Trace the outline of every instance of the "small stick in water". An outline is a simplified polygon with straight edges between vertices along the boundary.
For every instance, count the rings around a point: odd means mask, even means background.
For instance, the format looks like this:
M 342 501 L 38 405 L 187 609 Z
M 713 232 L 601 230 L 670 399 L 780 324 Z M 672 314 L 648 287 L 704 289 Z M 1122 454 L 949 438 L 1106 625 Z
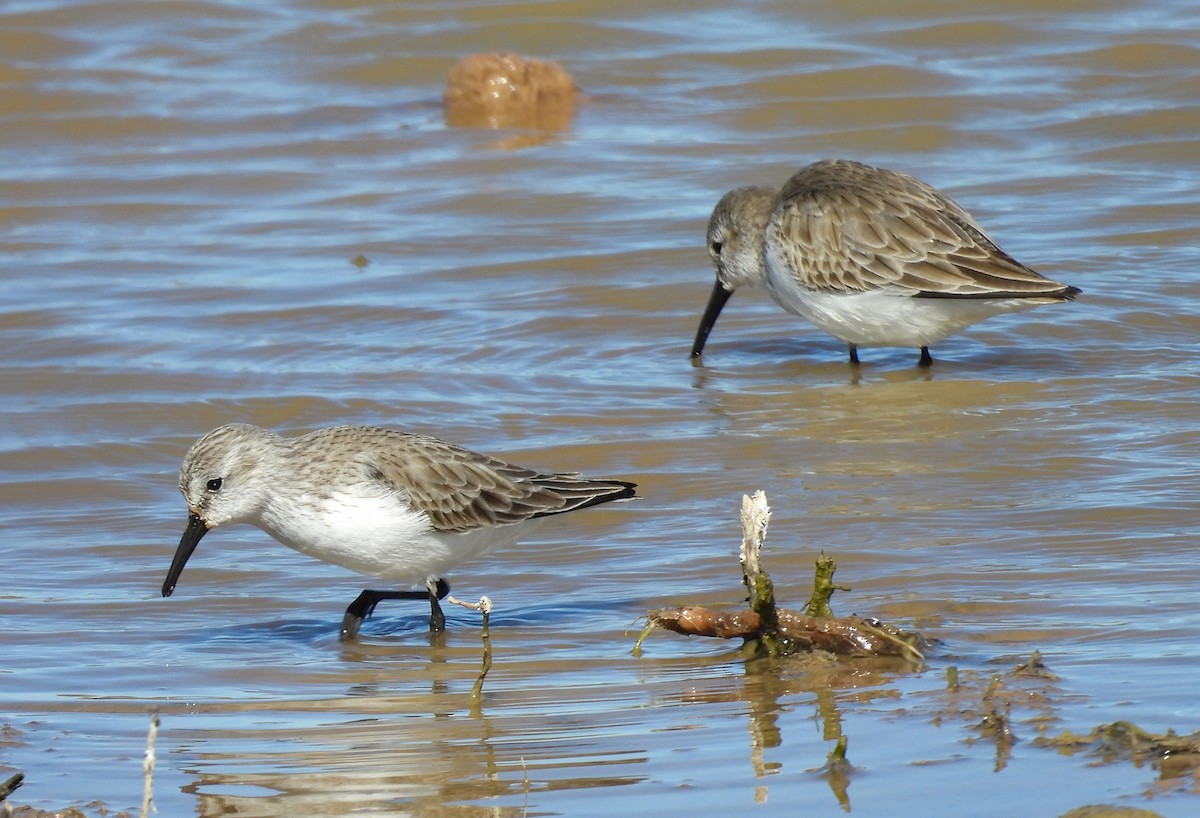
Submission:
M 153 805 L 153 773 L 155 766 L 155 744 L 160 721 L 157 709 L 150 709 L 150 723 L 143 766 L 144 778 L 144 785 L 142 805 L 140 814 L 141 818 L 148 818 L 152 809 L 157 812 Z
M 481 672 L 472 689 L 472 698 L 477 700 L 481 697 L 483 682 L 492 665 L 492 654 L 490 642 L 489 619 L 493 606 L 488 596 L 482 596 L 477 604 L 460 600 L 452 596 L 448 596 L 446 601 L 469 609 L 481 611 L 482 621 L 481 631 L 484 651 L 483 656 L 483 664 Z

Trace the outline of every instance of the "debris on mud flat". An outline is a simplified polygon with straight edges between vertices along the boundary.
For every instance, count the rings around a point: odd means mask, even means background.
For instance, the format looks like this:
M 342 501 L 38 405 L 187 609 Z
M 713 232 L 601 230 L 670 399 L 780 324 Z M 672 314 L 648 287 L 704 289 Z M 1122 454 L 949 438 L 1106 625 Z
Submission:
M 1056 737 L 1039 737 L 1032 742 L 1037 746 L 1054 748 L 1066 752 L 1089 752 L 1107 763 L 1129 758 L 1138 766 L 1147 762 L 1158 769 L 1162 779 L 1179 779 L 1200 774 L 1200 731 L 1178 736 L 1173 730 L 1158 734 L 1142 729 L 1128 720 L 1098 725 L 1087 735 L 1078 735 L 1067 731 Z
M 836 561 L 823 554 L 817 559 L 813 592 L 803 611 L 776 606 L 773 583 L 761 564 L 761 551 L 770 515 L 765 494 L 761 490 L 752 497 L 743 496 L 742 513 L 743 541 L 741 551 L 743 582 L 749 593 L 749 610 L 719 611 L 703 607 L 689 606 L 652 611 L 648 615 L 648 623 L 637 643 L 636 652 L 652 629 L 663 629 L 682 634 L 730 639 L 741 638 L 758 653 L 770 656 L 782 656 L 800 652 L 820 650 L 846 657 L 901 657 L 918 662 L 924 661 L 925 640 L 918 634 L 907 632 L 875 620 L 857 616 L 835 617 L 828 602 L 835 591 L 850 589 L 833 584 Z

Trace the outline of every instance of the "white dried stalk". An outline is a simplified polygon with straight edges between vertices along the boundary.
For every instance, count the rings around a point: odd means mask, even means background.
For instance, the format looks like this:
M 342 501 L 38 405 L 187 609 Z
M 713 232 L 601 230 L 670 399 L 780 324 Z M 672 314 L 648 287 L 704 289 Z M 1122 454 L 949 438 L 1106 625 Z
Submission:
M 771 514 L 764 491 L 759 490 L 752 496 L 743 495 L 741 518 L 743 535 L 740 557 L 744 578 L 749 586 L 754 578 L 759 574 L 761 569 L 761 550 L 765 537 Z
M 143 765 L 144 779 L 143 799 L 140 814 L 141 818 L 149 818 L 151 810 L 158 813 L 153 804 L 152 792 L 153 788 L 153 773 L 155 766 L 155 744 L 160 721 L 157 709 L 151 709 L 150 714 L 150 726 L 148 731 L 147 744 Z
M 485 615 L 490 614 L 493 608 L 490 598 L 482 595 L 478 603 L 469 602 L 455 598 L 452 594 L 446 597 L 447 602 L 470 609 L 480 611 Z

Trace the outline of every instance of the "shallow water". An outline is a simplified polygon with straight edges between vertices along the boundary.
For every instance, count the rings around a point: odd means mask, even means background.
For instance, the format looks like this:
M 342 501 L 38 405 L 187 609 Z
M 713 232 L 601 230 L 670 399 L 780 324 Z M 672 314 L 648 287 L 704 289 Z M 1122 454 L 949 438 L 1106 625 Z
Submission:
M 0 772 L 28 775 L 13 801 L 51 808 L 94 800 L 133 811 L 140 802 L 148 707 L 161 709 L 154 797 L 162 815 L 589 815 L 668 814 L 1057 815 L 1083 803 L 1117 803 L 1185 817 L 1200 809 L 1194 778 L 1035 747 L 1031 739 L 1126 718 L 1150 730 L 1195 731 L 1200 568 L 1195 557 L 1200 228 L 1200 15 L 1192 3 L 915 4 L 865 17 L 842 4 L 719 4 L 287 3 L 260 10 L 201 0 L 165 4 L 48 1 L 10 4 L 0 14 L 0 214 L 6 296 L 0 303 L 0 535 L 3 539 Z M 346 421 L 421 430 L 525 464 L 637 480 L 644 500 L 576 515 L 450 578 L 458 595 L 492 597 L 494 664 L 479 702 L 469 696 L 481 662 L 477 615 L 454 609 L 445 646 L 429 646 L 420 605 L 383 604 L 353 645 L 338 644 L 336 625 L 363 580 L 286 550 L 249 527 L 208 536 L 169 600 L 158 592 L 185 518 L 175 469 L 195 437 L 233 419 L 293 432 Z M 836 155 L 909 171 L 954 195 L 1018 259 L 1085 291 L 1077 303 L 993 320 L 935 347 L 931 373 L 914 368 L 915 350 L 867 350 L 856 374 L 839 343 L 782 312 L 762 293 L 738 293 L 712 335 L 701 367 L 686 358 L 713 276 L 702 243 L 709 209 L 730 186 L 780 183 L 801 163 Z M 839 560 L 840 607 L 919 628 L 943 642 L 925 667 L 745 662 L 726 645 L 658 633 L 633 657 L 639 616 L 662 605 L 736 603 L 739 497 L 761 487 L 775 509 L 766 562 L 785 601 L 804 600 L 818 550 Z M 561 62 L 589 96 L 569 130 L 548 136 L 444 127 L 438 101 L 448 68 L 464 54 L 503 48 Z M 1038 649 L 1060 679 L 1029 688 L 1012 713 L 1018 742 L 1005 760 L 942 690 L 947 665 L 984 682 Z M 853 767 L 844 793 L 820 771 L 840 729 Z

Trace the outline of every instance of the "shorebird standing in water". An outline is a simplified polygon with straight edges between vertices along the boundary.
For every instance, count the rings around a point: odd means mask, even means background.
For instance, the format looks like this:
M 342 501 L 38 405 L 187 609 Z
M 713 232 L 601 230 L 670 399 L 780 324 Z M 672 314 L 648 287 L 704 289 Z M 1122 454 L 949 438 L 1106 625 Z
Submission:
M 945 194 L 909 175 L 846 160 L 825 160 L 803 167 L 779 190 L 763 187 L 741 187 L 726 193 L 712 213 L 707 230 L 707 247 L 716 269 L 716 281 L 692 347 L 691 358 L 700 357 L 708 336 L 726 302 L 738 286 L 765 286 L 774 301 L 847 344 L 851 364 L 858 364 L 858 346 L 920 347 L 920 365 L 931 365 L 930 345 L 992 315 L 1072 300 L 1081 290 L 1047 279 L 1004 252 L 971 215 Z
M 517 540 L 543 518 L 634 496 L 635 483 L 537 472 L 429 437 L 370 426 L 337 426 L 288 439 L 250 424 L 231 424 L 213 430 L 192 446 L 180 469 L 180 489 L 189 507 L 189 519 L 161 591 L 169 597 L 197 543 L 212 527 L 248 522 L 295 550 L 367 575 L 425 590 L 364 590 L 345 611 L 340 638 L 352 639 L 364 618 L 384 599 L 428 599 L 431 607 L 430 632 L 445 629 L 439 601 L 450 590 L 443 576 L 450 568 Z

